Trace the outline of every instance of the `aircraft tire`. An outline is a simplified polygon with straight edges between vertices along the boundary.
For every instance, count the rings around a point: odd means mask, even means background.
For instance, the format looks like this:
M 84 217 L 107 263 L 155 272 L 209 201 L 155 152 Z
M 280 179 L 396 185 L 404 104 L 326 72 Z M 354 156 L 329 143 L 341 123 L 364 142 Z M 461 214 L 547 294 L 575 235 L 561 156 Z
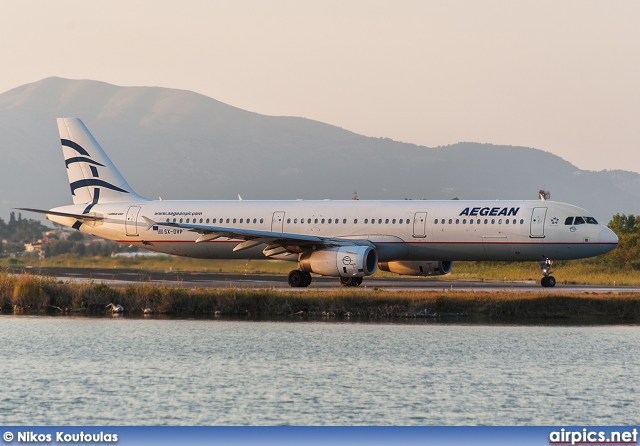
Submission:
M 349 277 L 340 277 L 339 279 L 341 286 L 352 286 L 352 282 L 353 278 Z
M 552 276 L 544 276 L 541 281 L 541 285 L 544 287 L 555 287 L 556 283 L 556 279 Z
M 342 286 L 359 286 L 363 282 L 363 278 L 361 277 L 340 277 L 340 282 Z
M 294 270 L 289 273 L 288 280 L 288 282 L 291 287 L 303 287 L 306 279 L 303 272 L 299 270 Z
M 307 287 L 311 284 L 312 280 L 312 277 L 310 273 L 305 271 L 304 273 L 303 271 L 304 280 L 303 284 L 300 286 Z

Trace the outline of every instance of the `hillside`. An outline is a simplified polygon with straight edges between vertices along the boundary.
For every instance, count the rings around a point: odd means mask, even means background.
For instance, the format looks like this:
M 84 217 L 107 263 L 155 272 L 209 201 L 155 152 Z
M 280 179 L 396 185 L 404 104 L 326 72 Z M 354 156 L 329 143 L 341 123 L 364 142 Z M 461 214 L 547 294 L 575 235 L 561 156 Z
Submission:
M 55 122 L 56 117 L 76 116 L 82 119 L 130 183 L 141 195 L 153 198 L 235 199 L 239 193 L 246 199 L 349 199 L 355 189 L 362 199 L 452 199 L 534 199 L 542 187 L 552 191 L 552 199 L 582 206 L 607 222 L 614 213 L 640 213 L 640 174 L 623 171 L 583 171 L 555 155 L 531 148 L 468 143 L 432 148 L 359 135 L 344 129 L 303 118 L 266 116 L 242 110 L 193 92 L 153 87 L 121 87 L 95 81 L 48 78 L 0 94 L 0 125 L 2 162 L 0 166 L 0 216 L 8 216 L 10 208 L 21 206 L 47 208 L 70 203 L 70 195 Z

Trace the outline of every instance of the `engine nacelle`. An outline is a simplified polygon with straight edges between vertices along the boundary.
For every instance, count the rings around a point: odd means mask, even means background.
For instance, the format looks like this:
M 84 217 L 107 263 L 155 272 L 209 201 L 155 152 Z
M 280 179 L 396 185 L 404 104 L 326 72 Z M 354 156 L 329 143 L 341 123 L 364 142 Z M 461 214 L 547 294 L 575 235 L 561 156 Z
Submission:
M 362 277 L 371 275 L 377 270 L 378 258 L 376 250 L 370 247 L 362 246 L 344 246 L 303 253 L 299 259 L 299 265 L 302 271 L 310 272 L 326 276 L 341 277 Z
M 401 275 L 427 276 L 445 275 L 451 273 L 453 262 L 451 261 L 391 261 L 389 262 L 380 262 L 379 266 L 381 270 L 394 273 Z

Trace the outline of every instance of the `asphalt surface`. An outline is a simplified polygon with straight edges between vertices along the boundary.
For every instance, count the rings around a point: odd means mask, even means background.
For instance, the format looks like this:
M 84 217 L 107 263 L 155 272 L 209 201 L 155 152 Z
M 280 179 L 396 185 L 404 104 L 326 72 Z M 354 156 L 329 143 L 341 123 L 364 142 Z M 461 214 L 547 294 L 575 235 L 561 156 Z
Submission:
M 8 268 L 9 272 L 15 274 L 25 273 L 56 278 L 58 280 L 68 280 L 81 282 L 90 280 L 115 286 L 147 282 L 189 288 L 209 288 L 230 287 L 291 289 L 288 284 L 286 275 L 252 275 L 197 272 L 153 271 L 118 269 L 66 268 Z M 466 281 L 457 281 L 428 278 L 365 278 L 363 284 L 357 288 L 362 290 L 383 289 L 389 291 L 416 290 L 495 291 L 562 293 L 623 293 L 640 292 L 640 287 L 626 287 L 579 285 L 566 285 L 558 283 L 555 288 L 542 288 L 539 282 L 530 281 L 512 282 Z M 310 289 L 336 289 L 340 286 L 337 278 L 314 276 Z M 301 291 L 306 288 L 295 288 Z

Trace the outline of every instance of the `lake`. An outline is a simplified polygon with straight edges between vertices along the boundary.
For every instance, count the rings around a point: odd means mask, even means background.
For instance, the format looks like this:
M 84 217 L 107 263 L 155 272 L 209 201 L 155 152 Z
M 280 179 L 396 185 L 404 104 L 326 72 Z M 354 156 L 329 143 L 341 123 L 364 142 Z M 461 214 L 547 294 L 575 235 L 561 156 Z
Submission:
M 2 381 L 0 397 L 0 424 L 71 425 L 513 425 L 627 425 L 640 423 L 639 389 L 640 385 L 640 325 L 518 325 L 420 321 L 411 323 L 266 321 L 100 317 L 4 316 L 0 317 L 0 374 Z

